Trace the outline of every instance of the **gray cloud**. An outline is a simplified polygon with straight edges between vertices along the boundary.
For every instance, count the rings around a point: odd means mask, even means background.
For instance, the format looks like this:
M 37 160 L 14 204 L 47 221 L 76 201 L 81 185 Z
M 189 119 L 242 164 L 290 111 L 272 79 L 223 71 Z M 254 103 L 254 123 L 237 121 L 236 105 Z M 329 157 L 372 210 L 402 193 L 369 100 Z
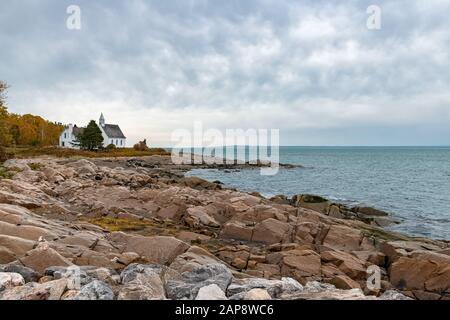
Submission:
M 366 29 L 366 8 L 373 2 L 357 1 L 276 1 L 262 0 L 208 1 L 204 0 L 174 1 L 20 1 L 4 0 L 0 18 L 0 77 L 11 84 L 9 106 L 12 111 L 36 113 L 57 121 L 85 123 L 103 111 L 111 122 L 119 122 L 132 141 L 147 135 L 157 144 L 170 144 L 170 131 L 181 126 L 190 127 L 194 120 L 202 120 L 210 127 L 256 127 L 281 128 L 283 143 L 296 144 L 383 144 L 448 144 L 450 113 L 450 39 L 449 2 L 444 0 L 420 1 L 376 1 L 382 9 L 382 30 L 374 31 Z M 69 4 L 78 4 L 82 11 L 82 31 L 70 31 L 65 28 L 66 9 Z M 361 134 L 336 134 L 339 130 Z

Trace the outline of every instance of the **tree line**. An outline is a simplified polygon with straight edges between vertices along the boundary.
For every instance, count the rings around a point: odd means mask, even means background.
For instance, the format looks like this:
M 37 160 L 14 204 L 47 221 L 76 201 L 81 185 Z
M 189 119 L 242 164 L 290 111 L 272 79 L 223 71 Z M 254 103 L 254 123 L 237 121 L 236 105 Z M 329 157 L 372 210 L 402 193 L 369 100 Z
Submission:
M 59 137 L 64 128 L 61 124 L 51 122 L 42 118 L 42 117 L 29 114 L 22 115 L 11 113 L 9 113 L 6 104 L 6 93 L 8 86 L 5 82 L 0 80 L 0 146 L 5 147 L 21 145 L 32 146 L 37 146 L 41 147 L 46 146 L 53 146 L 58 144 Z

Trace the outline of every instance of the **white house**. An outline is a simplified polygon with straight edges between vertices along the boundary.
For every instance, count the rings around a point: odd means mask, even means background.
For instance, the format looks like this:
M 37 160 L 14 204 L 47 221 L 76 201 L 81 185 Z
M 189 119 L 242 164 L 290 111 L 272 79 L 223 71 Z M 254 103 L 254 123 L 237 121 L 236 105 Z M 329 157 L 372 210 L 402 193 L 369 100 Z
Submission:
M 100 129 L 102 133 L 103 139 L 103 146 L 105 147 L 112 144 L 119 148 L 124 148 L 126 145 L 126 138 L 118 125 L 114 124 L 106 124 L 102 113 L 97 124 Z M 79 148 L 74 144 L 77 135 L 83 132 L 84 128 L 71 124 L 65 126 L 64 130 L 61 134 L 59 140 L 59 146 L 65 148 Z

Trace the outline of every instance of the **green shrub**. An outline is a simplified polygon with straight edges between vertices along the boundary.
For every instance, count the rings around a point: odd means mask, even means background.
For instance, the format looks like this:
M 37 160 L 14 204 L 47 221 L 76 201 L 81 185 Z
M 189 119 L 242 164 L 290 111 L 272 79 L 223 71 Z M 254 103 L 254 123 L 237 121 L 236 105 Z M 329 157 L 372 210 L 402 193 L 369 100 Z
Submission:
M 31 170 L 36 171 L 40 171 L 42 169 L 43 165 L 40 163 L 29 163 L 28 166 L 29 166 Z
M 114 144 L 110 144 L 106 146 L 106 150 L 108 151 L 116 149 L 116 146 Z

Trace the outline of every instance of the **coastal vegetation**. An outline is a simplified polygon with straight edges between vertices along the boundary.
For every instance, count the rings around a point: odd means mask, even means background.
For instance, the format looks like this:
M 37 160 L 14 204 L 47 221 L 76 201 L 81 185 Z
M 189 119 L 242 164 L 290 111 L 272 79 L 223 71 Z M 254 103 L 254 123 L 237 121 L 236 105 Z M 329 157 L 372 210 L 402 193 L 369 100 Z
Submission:
M 75 145 L 79 147 L 83 150 L 91 150 L 89 151 L 101 149 L 103 147 L 103 143 L 104 137 L 103 139 L 102 133 L 100 129 L 97 125 L 94 120 L 91 120 L 85 129 L 81 133 L 76 136 Z
M 95 128 L 90 122 L 80 139 L 79 143 L 82 150 L 57 148 L 59 137 L 64 128 L 62 124 L 49 121 L 37 115 L 27 114 L 21 115 L 9 112 L 6 103 L 8 84 L 0 79 L 0 162 L 10 158 L 20 158 L 40 156 L 73 157 L 77 156 L 90 158 L 103 157 L 128 157 L 135 156 L 166 155 L 169 153 L 165 150 L 160 148 L 148 148 L 145 144 L 145 148 L 107 148 L 96 151 L 104 140 L 98 127 L 94 122 Z
M 63 126 L 60 124 L 48 121 L 39 116 L 28 114 L 21 115 L 8 112 L 6 101 L 6 94 L 8 87 L 7 83 L 0 80 L 0 160 L 4 160 L 14 155 L 12 151 L 18 146 L 41 147 L 57 145 L 59 136 L 63 130 Z

